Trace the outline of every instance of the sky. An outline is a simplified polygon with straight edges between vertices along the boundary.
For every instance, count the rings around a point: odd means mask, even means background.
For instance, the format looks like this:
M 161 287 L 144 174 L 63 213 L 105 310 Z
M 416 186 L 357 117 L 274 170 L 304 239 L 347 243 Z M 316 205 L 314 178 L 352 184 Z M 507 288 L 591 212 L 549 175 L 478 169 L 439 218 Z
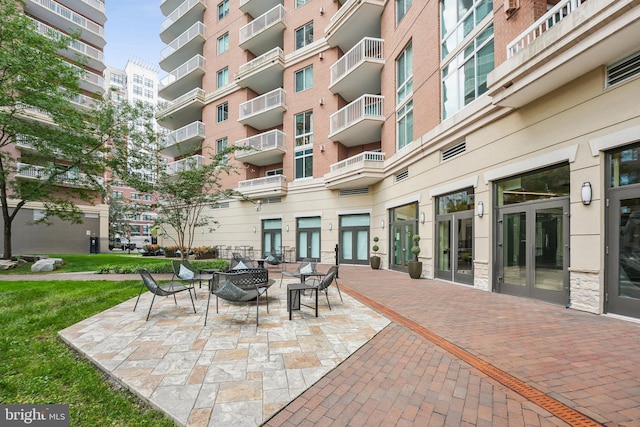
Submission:
M 160 52 L 165 46 L 159 38 L 160 24 L 165 19 L 160 10 L 161 0 L 105 0 L 107 19 L 105 30 L 105 36 L 107 43 L 105 50 L 105 64 L 123 70 L 129 59 L 139 59 L 157 66 L 160 58 Z

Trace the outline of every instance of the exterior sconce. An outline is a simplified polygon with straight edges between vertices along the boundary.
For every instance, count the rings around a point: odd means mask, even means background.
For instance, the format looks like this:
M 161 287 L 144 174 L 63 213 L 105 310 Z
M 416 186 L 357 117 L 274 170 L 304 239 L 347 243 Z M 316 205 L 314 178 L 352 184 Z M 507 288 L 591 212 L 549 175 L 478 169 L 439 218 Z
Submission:
M 328 227 L 331 232 L 332 229 L 332 223 L 329 223 Z
M 255 226 L 253 227 L 253 231 L 255 234 L 257 230 Z
M 590 182 L 584 182 L 581 189 L 581 198 L 583 205 L 590 205 L 592 200 L 592 188 Z
M 421 212 L 420 215 L 420 223 L 423 224 L 425 223 L 426 219 L 425 213 L 423 212 Z
M 384 229 L 385 223 L 384 219 L 382 219 L 381 222 L 381 228 Z
M 481 201 L 477 204 L 476 208 L 477 216 L 480 218 L 482 218 L 484 214 L 484 206 L 482 201 Z
M 257 202 L 256 211 L 260 211 L 261 209 L 262 200 L 258 200 Z
M 289 232 L 289 225 L 286 225 L 286 232 Z

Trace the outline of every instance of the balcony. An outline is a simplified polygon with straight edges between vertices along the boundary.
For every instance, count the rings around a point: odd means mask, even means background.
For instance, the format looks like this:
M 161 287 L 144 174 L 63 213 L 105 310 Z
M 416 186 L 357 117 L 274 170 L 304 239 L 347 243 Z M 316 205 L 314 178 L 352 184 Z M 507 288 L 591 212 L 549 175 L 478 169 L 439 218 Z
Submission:
M 381 89 L 381 71 L 384 64 L 383 48 L 384 40 L 366 37 L 350 50 L 341 57 L 336 63 L 331 66 L 331 79 L 329 88 L 333 93 L 341 95 L 346 101 L 350 102 L 362 95 L 366 93 L 379 93 Z
M 103 177 L 92 177 L 86 174 L 77 172 L 74 169 L 63 171 L 51 166 L 47 167 L 22 163 L 17 163 L 16 177 L 20 178 L 38 180 L 44 181 L 49 179 L 54 172 L 56 175 L 51 184 L 61 186 L 78 188 L 87 187 L 93 187 L 103 184 Z
M 80 108 L 87 109 L 93 109 L 97 107 L 99 103 L 99 101 L 86 95 L 80 94 L 74 97 L 71 102 L 76 106 Z
M 180 4 L 185 0 L 162 0 L 160 6 L 161 11 L 164 16 L 167 16 L 177 8 L 181 5 Z
M 205 34 L 206 29 L 204 24 L 200 22 L 196 22 L 193 26 L 179 36 L 161 51 L 159 64 L 162 70 L 167 71 L 173 70 L 194 56 L 203 53 L 203 46 L 206 39 Z
M 492 71 L 488 77 L 488 94 L 495 105 L 517 108 L 545 95 L 592 70 L 614 62 L 634 51 L 638 50 L 637 40 L 640 40 L 640 6 L 629 7 L 628 2 L 612 2 L 608 0 L 561 0 L 555 6 L 508 45 L 508 59 Z
M 182 172 L 190 170 L 198 169 L 202 167 L 204 163 L 204 156 L 200 155 L 195 155 L 173 162 L 167 164 L 166 169 L 167 174 L 172 175 Z
M 265 13 L 276 6 L 283 4 L 283 0 L 240 0 L 239 9 L 244 13 L 248 14 L 253 17 L 259 16 Z
M 344 53 L 352 48 L 361 40 L 366 37 L 380 37 L 380 23 L 382 12 L 385 6 L 386 0 L 347 0 L 341 7 L 336 14 L 332 16 L 329 24 L 325 30 L 325 36 L 329 45 L 333 47 L 339 46 Z
M 257 56 L 261 55 L 275 47 L 283 48 L 283 34 L 286 27 L 284 20 L 285 16 L 285 9 L 280 3 L 278 5 L 255 19 L 240 29 L 239 43 L 239 47 L 252 53 Z
M 288 193 L 286 176 L 280 175 L 274 175 L 265 177 L 243 181 L 239 181 L 237 190 L 249 199 L 284 196 Z
M 25 3 L 25 11 L 30 15 L 48 23 L 54 27 L 81 33 L 80 38 L 99 48 L 104 48 L 106 41 L 104 37 L 104 27 L 90 20 L 57 2 L 53 0 L 27 0 Z
M 201 149 L 203 139 L 205 138 L 205 128 L 204 123 L 197 121 L 169 133 L 160 138 L 160 151 L 161 153 L 175 158 L 190 154 Z
M 69 59 L 75 60 L 78 54 L 82 55 L 86 60 L 86 65 L 93 69 L 103 71 L 105 68 L 103 52 L 78 40 L 70 40 L 68 49 L 63 50 L 59 50 L 59 54 Z M 31 19 L 34 23 L 38 32 L 47 37 L 55 40 L 59 40 L 67 35 L 58 30 L 39 21 Z
M 285 134 L 279 130 L 272 130 L 267 132 L 244 139 L 235 142 L 235 147 L 250 147 L 250 150 L 239 150 L 235 152 L 235 158 L 240 161 L 252 164 L 258 166 L 264 166 L 281 163 L 284 155 L 287 152 L 285 144 Z
M 79 82 L 80 88 L 89 91 L 89 92 L 103 94 L 105 91 L 105 84 L 104 79 L 102 76 L 87 70 L 85 70 L 75 66 L 72 66 L 78 69 L 79 77 L 80 78 Z
M 197 55 L 174 70 L 160 81 L 159 96 L 168 100 L 173 100 L 182 95 L 196 88 L 202 87 L 202 77 L 205 72 L 205 58 L 201 55 Z
M 196 88 L 177 98 L 172 102 L 161 107 L 156 115 L 158 121 L 162 126 L 174 129 L 183 126 L 188 123 L 201 120 L 202 118 L 202 110 L 205 105 L 205 91 L 200 88 Z
M 384 97 L 377 95 L 364 95 L 362 96 L 330 116 L 330 131 L 329 138 L 330 140 L 339 142 L 348 147 L 353 147 L 377 141 L 381 139 L 381 127 L 384 121 L 383 108 L 383 103 Z
M 330 172 L 324 175 L 325 186 L 329 189 L 339 189 L 367 187 L 384 179 L 384 166 L 385 154 L 380 152 L 364 152 L 357 155 L 331 165 Z
M 160 37 L 163 42 L 168 44 L 190 28 L 195 22 L 202 22 L 204 17 L 204 12 L 206 8 L 205 0 L 186 0 L 173 10 L 161 24 L 160 33 Z
M 279 47 L 277 47 L 240 66 L 239 70 L 235 77 L 235 81 L 241 87 L 251 88 L 254 92 L 262 94 L 283 86 L 283 73 L 285 65 L 285 60 L 283 50 Z
M 240 104 L 239 122 L 245 125 L 251 126 L 256 129 L 261 130 L 274 127 L 283 123 L 283 114 L 286 110 L 285 97 L 285 92 L 281 87 L 265 94 Z
M 71 8 L 78 13 L 88 17 L 92 20 L 104 26 L 107 20 L 105 4 L 103 0 L 58 0 L 58 2 Z

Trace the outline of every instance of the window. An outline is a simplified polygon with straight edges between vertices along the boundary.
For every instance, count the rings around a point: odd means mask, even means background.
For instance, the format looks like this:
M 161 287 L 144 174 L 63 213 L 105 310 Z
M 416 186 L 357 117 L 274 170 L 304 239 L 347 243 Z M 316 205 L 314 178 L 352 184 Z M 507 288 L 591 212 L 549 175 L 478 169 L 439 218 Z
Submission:
M 138 84 L 142 85 L 143 83 L 143 76 L 137 74 L 133 74 L 133 82 L 134 84 Z
M 313 112 L 311 110 L 301 113 L 295 115 L 295 146 L 297 147 L 307 145 L 313 143 Z
M 313 67 L 312 65 L 296 72 L 295 75 L 295 92 L 300 92 L 313 87 Z
M 413 101 L 411 100 L 397 110 L 397 141 L 398 149 L 402 149 L 413 140 Z
M 148 78 L 144 78 L 144 86 L 148 88 L 154 88 L 154 84 L 153 80 Z
M 275 169 L 267 171 L 266 172 L 266 176 L 270 176 L 283 175 L 283 169 L 281 168 L 277 168 L 279 169 Z
M 220 88 L 227 85 L 228 83 L 228 66 L 217 72 L 217 88 Z
M 146 98 L 150 98 L 152 99 L 154 94 L 152 90 L 146 89 L 144 91 L 144 95 Z
M 124 82 L 124 80 L 123 75 L 119 74 L 111 74 L 110 79 L 110 81 L 114 84 L 119 86 L 123 86 Z
M 412 0 L 397 0 L 395 1 L 396 5 L 396 25 L 398 25 L 400 21 L 401 21 L 412 4 Z
M 228 118 L 228 102 L 223 103 L 217 106 L 217 122 L 219 123 L 227 120 Z
M 133 87 L 133 94 L 135 95 L 142 96 L 143 94 L 143 90 L 141 86 L 135 85 Z
M 309 148 L 295 152 L 295 179 L 310 177 L 314 176 L 313 175 L 313 149 Z
M 396 61 L 396 80 L 397 100 L 397 104 L 401 103 L 406 99 L 411 96 L 412 92 L 412 44 L 411 41 L 401 54 Z
M 295 49 L 299 49 L 313 42 L 313 22 L 310 22 L 295 30 Z
M 217 54 L 219 55 L 227 51 L 229 47 L 229 35 L 230 34 L 226 33 L 225 34 L 218 38 L 217 41 Z
M 442 68 L 442 79 L 443 119 L 449 117 L 477 98 L 487 90 L 487 75 L 494 69 L 494 57 L 493 26 L 492 24 L 474 39 L 457 55 Z
M 123 192 L 121 191 L 113 191 L 112 193 L 112 197 L 115 199 L 122 199 L 123 197 Z
M 441 0 L 441 58 L 444 58 L 454 51 L 456 47 L 463 43 L 465 38 L 488 16 L 492 14 L 493 10 L 493 0 Z
M 222 20 L 224 18 L 229 15 L 229 0 L 225 0 L 220 3 L 219 3 L 217 7 L 218 9 L 218 20 Z
M 131 199 L 134 200 L 140 200 L 140 194 L 136 193 L 131 193 Z
M 228 139 L 229 138 L 226 137 L 219 139 L 216 142 L 216 153 L 221 153 L 227 148 L 228 144 Z M 228 154 L 225 154 L 221 162 L 224 164 L 226 164 L 228 160 Z
M 296 0 L 295 5 L 295 7 L 296 9 L 308 3 L 311 0 Z

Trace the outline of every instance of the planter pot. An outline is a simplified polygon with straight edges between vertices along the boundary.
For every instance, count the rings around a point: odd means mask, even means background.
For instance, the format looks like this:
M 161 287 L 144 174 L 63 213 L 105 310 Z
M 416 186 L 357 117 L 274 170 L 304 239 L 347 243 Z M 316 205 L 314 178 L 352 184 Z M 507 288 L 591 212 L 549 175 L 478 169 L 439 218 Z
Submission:
M 371 256 L 370 259 L 370 264 L 372 269 L 379 269 L 380 267 L 381 262 L 381 258 L 378 256 Z
M 408 272 L 411 278 L 415 279 L 419 279 L 421 277 L 422 273 L 422 262 L 410 261 L 412 262 L 408 262 Z

